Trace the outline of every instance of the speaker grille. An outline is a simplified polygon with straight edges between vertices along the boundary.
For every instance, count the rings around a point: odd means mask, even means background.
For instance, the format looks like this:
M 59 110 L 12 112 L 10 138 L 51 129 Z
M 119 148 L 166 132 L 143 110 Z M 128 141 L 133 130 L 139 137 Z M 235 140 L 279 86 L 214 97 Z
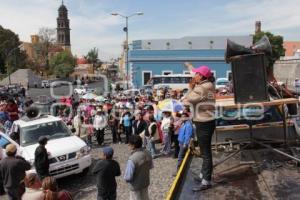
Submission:
M 243 103 L 258 102 L 269 101 L 269 99 L 267 91 L 266 70 L 264 54 L 253 54 L 249 55 L 244 55 L 239 58 L 231 62 L 233 80 L 235 103 Z

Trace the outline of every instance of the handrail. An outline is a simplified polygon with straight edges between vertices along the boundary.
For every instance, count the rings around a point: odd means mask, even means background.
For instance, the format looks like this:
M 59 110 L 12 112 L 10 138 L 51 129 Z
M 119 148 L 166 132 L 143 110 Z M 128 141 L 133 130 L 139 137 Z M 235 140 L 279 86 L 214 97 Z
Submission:
M 191 155 L 191 153 L 190 148 L 189 148 L 185 155 L 185 156 L 180 167 L 174 180 L 168 193 L 168 195 L 166 199 L 167 200 L 173 200 L 175 195 L 176 195 L 176 193 L 178 189 L 178 185 L 182 179 L 183 174 L 187 164 L 188 159 Z

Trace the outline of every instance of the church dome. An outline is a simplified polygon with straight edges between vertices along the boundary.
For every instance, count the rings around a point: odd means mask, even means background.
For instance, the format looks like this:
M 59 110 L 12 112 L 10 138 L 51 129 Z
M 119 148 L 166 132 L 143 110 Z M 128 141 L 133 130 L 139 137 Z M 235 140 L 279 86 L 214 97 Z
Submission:
M 82 64 L 88 64 L 88 61 L 84 58 L 78 58 L 77 61 L 77 65 Z

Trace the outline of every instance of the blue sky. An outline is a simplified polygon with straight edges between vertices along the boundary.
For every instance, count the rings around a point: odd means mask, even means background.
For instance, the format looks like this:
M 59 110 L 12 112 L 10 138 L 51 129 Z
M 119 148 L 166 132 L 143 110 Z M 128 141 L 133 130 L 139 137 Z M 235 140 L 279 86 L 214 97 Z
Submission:
M 129 40 L 144 39 L 167 38 L 180 38 L 186 36 L 229 35 L 248 35 L 253 33 L 254 29 L 254 24 L 256 20 L 262 20 L 262 29 L 266 31 L 270 31 L 284 36 L 285 40 L 300 40 L 300 9 L 299 0 L 189 0 L 75 0 L 63 0 L 69 11 L 69 15 L 71 26 L 71 40 L 73 53 L 79 56 L 86 54 L 88 50 L 94 47 L 99 48 L 99 57 L 106 60 L 119 56 L 121 52 L 121 45 L 125 38 L 125 32 L 122 30 L 125 24 L 125 19 L 118 16 L 113 16 L 109 13 L 116 12 L 127 15 L 140 11 L 145 13 L 141 16 L 134 16 L 129 19 Z M 31 34 L 37 33 L 40 27 L 48 27 L 55 28 L 56 24 L 57 10 L 61 3 L 61 0 L 0 0 L 0 25 L 10 29 L 17 33 L 23 41 L 29 41 Z

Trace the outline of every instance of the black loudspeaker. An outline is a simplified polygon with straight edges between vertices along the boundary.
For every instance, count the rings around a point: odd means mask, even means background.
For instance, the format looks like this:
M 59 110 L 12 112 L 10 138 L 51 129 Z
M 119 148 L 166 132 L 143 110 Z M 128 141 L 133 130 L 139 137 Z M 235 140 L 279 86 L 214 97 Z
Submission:
M 265 58 L 264 54 L 252 54 L 248 55 L 242 55 L 232 61 L 231 65 L 232 69 L 233 81 L 234 93 L 234 97 L 235 103 L 243 103 L 258 102 L 269 101 L 269 97 L 267 91 L 267 82 L 266 71 Z

